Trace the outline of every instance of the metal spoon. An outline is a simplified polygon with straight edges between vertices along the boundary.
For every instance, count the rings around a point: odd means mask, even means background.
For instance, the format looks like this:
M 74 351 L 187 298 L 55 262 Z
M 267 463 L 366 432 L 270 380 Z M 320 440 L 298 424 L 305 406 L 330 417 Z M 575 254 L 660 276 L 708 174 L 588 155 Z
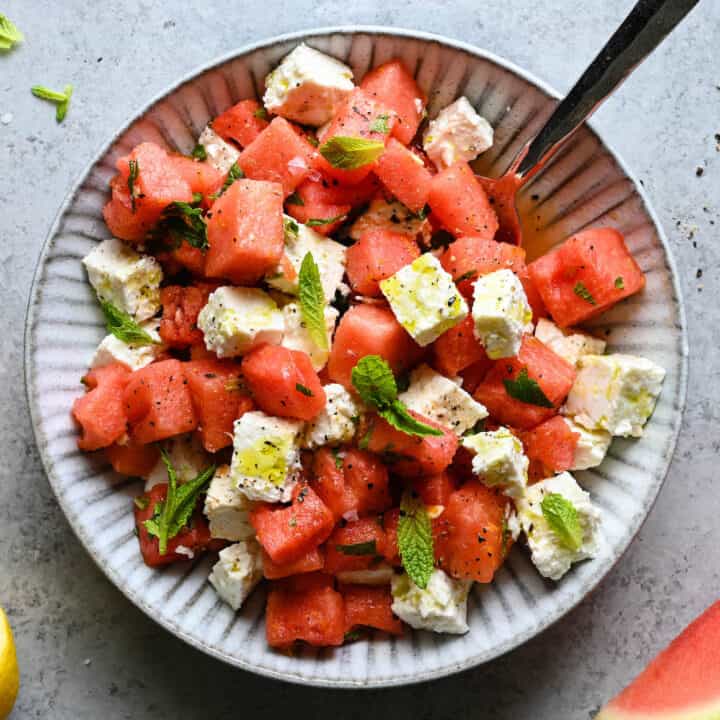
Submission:
M 522 148 L 505 173 L 499 179 L 477 176 L 493 203 L 499 219 L 500 227 L 496 235 L 497 240 L 518 244 L 522 243 L 522 227 L 516 205 L 516 196 L 521 187 L 537 173 L 595 110 L 663 40 L 700 0 L 640 0 L 567 95 L 558 105 L 538 134 Z

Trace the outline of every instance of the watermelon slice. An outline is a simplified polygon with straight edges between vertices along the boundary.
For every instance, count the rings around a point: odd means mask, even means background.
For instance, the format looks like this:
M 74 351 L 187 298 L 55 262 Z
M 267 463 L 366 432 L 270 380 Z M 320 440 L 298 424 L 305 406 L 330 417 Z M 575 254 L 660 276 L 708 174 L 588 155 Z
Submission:
M 661 653 L 650 664 L 629 686 L 600 711 L 594 720 L 720 720 L 720 600 L 690 625 Z

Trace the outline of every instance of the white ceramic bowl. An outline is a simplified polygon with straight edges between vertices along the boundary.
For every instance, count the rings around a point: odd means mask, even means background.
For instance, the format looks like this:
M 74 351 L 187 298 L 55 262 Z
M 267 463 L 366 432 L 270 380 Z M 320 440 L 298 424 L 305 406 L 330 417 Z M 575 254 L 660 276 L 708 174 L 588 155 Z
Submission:
M 628 545 L 648 513 L 666 474 L 680 425 L 686 385 L 687 348 L 683 310 L 670 251 L 644 193 L 622 162 L 592 130 L 584 127 L 557 159 L 524 190 L 520 205 L 536 219 L 536 247 L 544 250 L 589 224 L 618 227 L 647 276 L 647 289 L 603 315 L 593 325 L 606 331 L 610 350 L 646 355 L 668 369 L 662 396 L 643 440 L 615 440 L 608 458 L 597 470 L 577 474 L 603 512 L 605 548 L 598 558 L 575 567 L 558 585 L 539 577 L 523 550 L 516 547 L 491 586 L 476 585 L 469 604 L 470 633 L 457 637 L 415 632 L 396 640 L 379 634 L 336 650 L 305 650 L 295 658 L 269 650 L 264 640 L 263 593 L 257 591 L 240 613 L 234 614 L 206 581 L 211 559 L 155 571 L 143 565 L 133 531 L 132 497 L 140 491 L 140 483 L 116 476 L 103 459 L 78 452 L 70 405 L 82 391 L 79 380 L 103 331 L 102 317 L 79 260 L 108 233 L 101 214 L 116 159 L 140 141 L 153 140 L 188 154 L 207 120 L 240 99 L 262 94 L 264 75 L 301 40 L 350 64 L 359 79 L 370 68 L 394 57 L 402 57 L 430 98 L 430 115 L 463 93 L 495 127 L 495 143 L 476 166 L 485 175 L 499 175 L 524 141 L 534 134 L 555 103 L 555 92 L 508 62 L 468 45 L 423 33 L 370 27 L 328 29 L 288 35 L 245 48 L 190 75 L 134 116 L 132 122 L 109 140 L 69 194 L 52 227 L 37 268 L 28 309 L 25 352 L 27 391 L 37 442 L 52 487 L 75 532 L 99 566 L 127 597 L 156 621 L 192 645 L 241 668 L 293 682 L 340 687 L 372 687 L 404 684 L 439 677 L 485 662 L 525 642 L 564 615 L 600 582 Z

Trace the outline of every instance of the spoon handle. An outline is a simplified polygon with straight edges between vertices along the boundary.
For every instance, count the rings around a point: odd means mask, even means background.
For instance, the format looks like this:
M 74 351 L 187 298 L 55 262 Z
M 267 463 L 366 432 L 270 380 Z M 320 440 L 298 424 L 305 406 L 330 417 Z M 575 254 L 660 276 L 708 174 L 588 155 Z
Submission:
M 549 119 L 533 140 L 526 145 L 514 161 L 510 171 L 522 181 L 529 179 L 548 161 L 565 141 L 662 41 L 700 0 L 639 0 L 633 9 L 567 95 L 558 105 Z

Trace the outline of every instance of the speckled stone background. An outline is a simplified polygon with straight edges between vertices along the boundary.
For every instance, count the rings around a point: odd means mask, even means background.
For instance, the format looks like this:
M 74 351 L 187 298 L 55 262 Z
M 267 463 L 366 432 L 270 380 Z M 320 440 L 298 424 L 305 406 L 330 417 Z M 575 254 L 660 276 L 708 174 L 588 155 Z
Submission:
M 257 0 L 226 3 L 129 0 L 109 4 L 74 0 L 6 0 L 0 8 L 26 32 L 26 44 L 0 59 L 0 535 L 0 604 L 6 607 L 15 630 L 22 674 L 22 689 L 12 718 L 57 719 L 281 717 L 405 718 L 550 719 L 588 719 L 695 615 L 720 596 L 718 457 L 720 449 L 720 245 L 717 238 L 720 227 L 720 3 L 706 0 L 597 115 L 597 126 L 641 178 L 671 239 L 687 309 L 691 354 L 689 394 L 684 426 L 669 477 L 650 518 L 624 558 L 592 597 L 546 633 L 494 663 L 448 679 L 403 689 L 363 692 L 306 689 L 263 679 L 220 664 L 176 640 L 135 609 L 104 577 L 78 543 L 59 510 L 41 468 L 32 437 L 22 379 L 22 336 L 28 291 L 39 248 L 68 187 L 106 137 L 139 105 L 197 65 L 250 41 L 290 30 L 356 22 L 422 28 L 467 41 L 506 57 L 565 91 L 631 7 L 631 0 L 455 0 L 365 0 L 359 4 L 336 0 Z M 32 97 L 28 88 L 37 82 L 57 88 L 70 81 L 77 88 L 66 123 L 56 126 L 52 107 Z

